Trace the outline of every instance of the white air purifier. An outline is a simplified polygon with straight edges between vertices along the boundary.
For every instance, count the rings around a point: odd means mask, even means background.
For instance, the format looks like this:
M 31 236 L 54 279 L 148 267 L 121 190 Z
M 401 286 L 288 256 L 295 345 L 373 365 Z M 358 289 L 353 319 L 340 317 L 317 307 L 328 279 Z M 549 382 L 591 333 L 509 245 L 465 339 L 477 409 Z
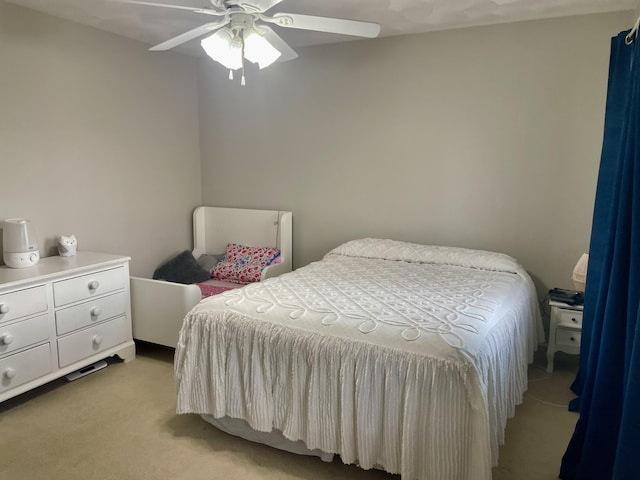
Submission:
M 3 260 L 8 267 L 15 268 L 23 268 L 33 266 L 37 264 L 40 258 L 38 246 L 33 229 L 30 221 L 22 218 L 15 218 L 5 220 L 2 225 L 3 233 Z

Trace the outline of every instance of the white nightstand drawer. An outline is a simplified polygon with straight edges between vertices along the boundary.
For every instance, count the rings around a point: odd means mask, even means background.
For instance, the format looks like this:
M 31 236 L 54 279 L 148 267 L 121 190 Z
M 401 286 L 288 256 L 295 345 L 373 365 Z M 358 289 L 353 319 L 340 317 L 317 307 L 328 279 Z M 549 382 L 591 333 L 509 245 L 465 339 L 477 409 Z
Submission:
M 558 318 L 558 326 L 562 327 L 577 328 L 582 328 L 582 323 L 583 313 L 582 311 L 561 309 L 560 308 Z
M 98 323 L 111 318 L 125 314 L 127 305 L 127 297 L 124 291 L 116 294 L 105 297 L 98 298 L 91 301 L 56 311 L 56 329 L 59 336 L 87 326 Z
M 124 274 L 124 268 L 120 267 L 109 270 L 94 273 L 89 275 L 85 275 L 62 281 L 53 283 L 54 295 L 54 302 L 56 307 L 79 301 L 85 300 L 97 296 L 123 289 L 129 280 Z
M 17 291 L 0 295 L 0 322 L 3 322 L 38 313 L 43 312 L 47 310 L 47 299 L 45 286 L 40 286 Z
M 7 325 L 0 325 L 0 356 L 49 339 L 48 315 L 43 315 Z
M 9 356 L 0 360 L 0 393 L 41 377 L 51 372 L 50 344 L 48 343 L 29 350 Z
M 127 316 L 121 316 L 121 317 L 69 335 L 58 339 L 58 346 L 59 366 L 61 368 L 110 348 L 126 341 L 127 339 Z
M 558 328 L 556 331 L 556 344 L 558 345 L 574 347 L 579 348 L 581 339 L 581 332 L 577 330 Z

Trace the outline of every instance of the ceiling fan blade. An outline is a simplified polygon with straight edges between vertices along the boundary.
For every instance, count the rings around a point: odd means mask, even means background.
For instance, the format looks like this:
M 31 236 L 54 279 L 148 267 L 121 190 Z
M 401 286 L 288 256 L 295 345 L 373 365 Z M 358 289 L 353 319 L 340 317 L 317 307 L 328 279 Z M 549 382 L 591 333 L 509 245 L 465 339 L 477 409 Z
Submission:
M 277 60 L 278 62 L 282 62 L 295 59 L 298 55 L 286 42 L 269 27 L 265 25 L 260 25 L 259 29 L 263 36 L 282 54 Z
M 333 33 L 356 36 L 371 38 L 377 37 L 380 32 L 380 25 L 373 23 L 332 18 L 286 13 L 275 13 L 272 19 L 266 19 L 266 21 L 270 21 L 281 27 L 309 30 Z M 260 17 L 264 20 L 266 18 Z
M 226 25 L 230 22 L 230 18 L 226 18 L 224 21 L 205 24 L 184 33 L 157 45 L 149 49 L 152 51 L 161 51 L 168 50 L 175 47 L 220 28 Z
M 222 16 L 227 13 L 224 11 L 218 11 L 210 9 L 189 7 L 183 6 L 160 3 L 138 1 L 136 0 L 107 0 L 111 2 L 119 3 L 139 5 L 166 8 L 184 10 L 210 15 L 217 16 Z
M 277 4 L 278 4 L 283 0 L 238 0 L 233 3 L 244 7 L 253 12 L 261 13 L 265 12 Z

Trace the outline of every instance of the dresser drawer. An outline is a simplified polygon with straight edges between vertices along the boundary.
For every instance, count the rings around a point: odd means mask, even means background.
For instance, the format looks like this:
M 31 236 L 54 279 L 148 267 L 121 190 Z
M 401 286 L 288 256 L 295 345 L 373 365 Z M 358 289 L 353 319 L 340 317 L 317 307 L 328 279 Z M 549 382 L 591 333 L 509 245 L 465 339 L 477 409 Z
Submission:
M 101 322 L 110 318 L 126 314 L 127 300 L 126 292 L 121 292 L 105 297 L 101 297 L 94 300 L 56 311 L 56 330 L 58 335 L 63 335 L 87 326 Z
M 41 377 L 51 372 L 50 344 L 48 343 L 29 350 L 0 359 L 0 393 Z
M 115 346 L 127 340 L 127 316 L 122 316 L 111 321 L 105 322 L 58 339 L 58 346 L 59 366 L 61 368 Z
M 556 331 L 556 345 L 569 346 L 579 348 L 581 339 L 581 333 L 579 330 L 575 330 L 558 328 Z
M 3 322 L 43 312 L 47 310 L 47 299 L 45 286 L 41 286 L 26 289 L 4 294 L 0 294 L 0 322 Z
M 581 311 L 572 310 L 560 309 L 558 313 L 558 326 L 573 328 L 581 328 L 582 324 L 583 312 Z
M 54 302 L 56 307 L 88 299 L 93 297 L 123 289 L 129 280 L 125 275 L 125 271 L 123 267 L 102 271 L 53 283 L 54 297 Z
M 0 356 L 29 346 L 49 339 L 49 327 L 48 316 L 47 314 L 21 321 L 16 323 L 0 325 Z

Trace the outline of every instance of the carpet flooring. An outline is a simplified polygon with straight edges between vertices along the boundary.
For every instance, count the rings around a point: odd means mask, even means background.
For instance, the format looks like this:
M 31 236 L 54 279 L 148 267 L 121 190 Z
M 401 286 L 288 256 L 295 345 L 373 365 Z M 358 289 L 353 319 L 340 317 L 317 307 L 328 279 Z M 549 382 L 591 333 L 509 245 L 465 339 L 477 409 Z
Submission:
M 70 383 L 59 380 L 0 404 L 0 480 L 62 479 L 67 480 L 154 480 L 304 479 L 399 480 L 399 476 L 373 470 L 366 471 L 352 465 L 344 465 L 339 459 L 326 463 L 317 458 L 298 456 L 240 439 L 219 431 L 195 415 L 175 416 L 175 397 L 172 366 L 173 350 L 146 344 L 138 344 L 137 359 L 128 363 L 114 362 L 104 369 Z M 493 469 L 493 480 L 556 480 L 561 458 L 574 428 L 578 415 L 567 411 L 567 403 L 573 397 L 569 389 L 577 368 L 578 357 L 557 353 L 554 374 L 546 374 L 544 352 L 539 352 L 529 371 L 529 387 L 523 402 L 507 425 L 505 445 L 500 449 L 499 465 Z

